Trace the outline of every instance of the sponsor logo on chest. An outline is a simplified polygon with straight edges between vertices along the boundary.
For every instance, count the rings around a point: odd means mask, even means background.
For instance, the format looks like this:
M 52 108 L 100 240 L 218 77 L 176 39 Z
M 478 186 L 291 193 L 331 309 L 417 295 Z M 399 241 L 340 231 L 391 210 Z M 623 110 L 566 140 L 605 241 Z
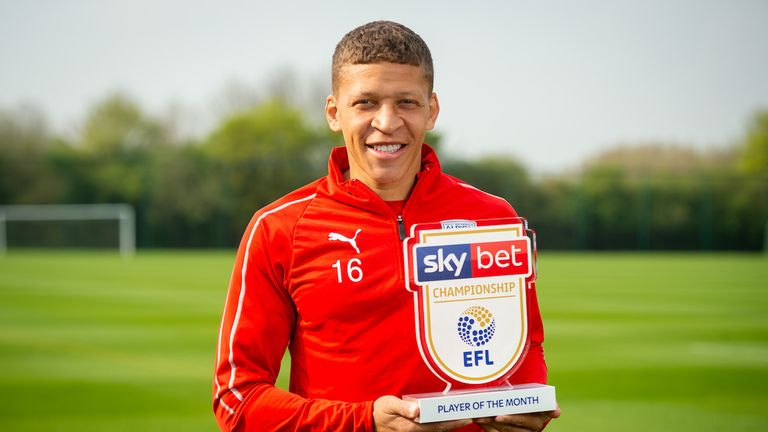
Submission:
M 525 275 L 529 273 L 527 239 L 490 242 L 449 244 L 436 246 L 419 246 L 415 247 L 416 267 L 416 279 L 417 283 L 447 280 L 512 275 Z

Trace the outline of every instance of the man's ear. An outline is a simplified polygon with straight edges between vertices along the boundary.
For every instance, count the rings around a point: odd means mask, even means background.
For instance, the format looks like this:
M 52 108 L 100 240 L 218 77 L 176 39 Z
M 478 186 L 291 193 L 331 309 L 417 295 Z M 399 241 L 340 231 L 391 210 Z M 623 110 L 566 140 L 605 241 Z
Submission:
M 331 94 L 327 97 L 325 105 L 325 113 L 326 119 L 331 130 L 335 132 L 340 132 L 341 130 L 340 121 L 338 117 L 339 113 L 337 105 L 335 96 Z
M 430 97 L 428 105 L 429 105 L 429 115 L 427 119 L 427 124 L 426 130 L 433 130 L 440 110 L 439 103 L 436 93 L 433 92 Z

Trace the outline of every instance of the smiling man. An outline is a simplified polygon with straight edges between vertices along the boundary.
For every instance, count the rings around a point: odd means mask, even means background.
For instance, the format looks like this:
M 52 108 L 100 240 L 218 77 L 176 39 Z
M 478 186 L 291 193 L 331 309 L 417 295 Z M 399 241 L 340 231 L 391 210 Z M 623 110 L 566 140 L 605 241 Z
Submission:
M 335 70 L 334 93 L 326 99 L 326 115 L 331 129 L 343 134 L 350 163 L 348 177 L 360 180 L 385 200 L 405 200 L 421 167 L 421 151 L 425 132 L 433 128 L 439 112 L 437 97 L 433 92 L 423 69 L 417 65 L 394 63 L 395 58 L 376 63 L 362 64 L 343 63 Z
M 400 399 L 403 394 L 443 391 L 445 384 L 422 362 L 415 329 L 412 294 L 405 289 L 403 242 L 412 224 L 444 221 L 473 220 L 517 216 L 510 204 L 443 173 L 434 151 L 423 142 L 426 132 L 434 127 L 440 108 L 433 88 L 433 65 L 428 47 L 417 34 L 396 22 L 378 21 L 356 28 L 342 38 L 333 56 L 332 93 L 326 100 L 325 113 L 331 130 L 342 133 L 346 146 L 332 149 L 327 176 L 291 193 L 255 213 L 243 236 L 235 263 L 220 328 L 214 380 L 214 410 L 221 430 L 254 431 L 269 430 L 366 431 L 435 430 L 540 431 L 559 411 L 425 424 L 417 424 L 418 405 Z M 523 361 L 509 380 L 513 383 L 546 383 L 546 368 L 543 357 L 543 328 L 534 291 L 526 295 L 530 347 Z M 275 387 L 275 383 L 286 347 L 292 356 L 289 392 Z

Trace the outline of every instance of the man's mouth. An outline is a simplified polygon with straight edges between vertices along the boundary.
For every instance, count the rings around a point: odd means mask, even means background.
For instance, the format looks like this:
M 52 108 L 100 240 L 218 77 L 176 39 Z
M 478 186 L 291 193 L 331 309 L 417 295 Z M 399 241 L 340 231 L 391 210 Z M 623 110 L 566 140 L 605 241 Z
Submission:
M 377 152 L 388 153 L 390 154 L 395 153 L 403 147 L 403 144 L 387 144 L 383 145 L 368 145 L 367 147 L 371 148 Z

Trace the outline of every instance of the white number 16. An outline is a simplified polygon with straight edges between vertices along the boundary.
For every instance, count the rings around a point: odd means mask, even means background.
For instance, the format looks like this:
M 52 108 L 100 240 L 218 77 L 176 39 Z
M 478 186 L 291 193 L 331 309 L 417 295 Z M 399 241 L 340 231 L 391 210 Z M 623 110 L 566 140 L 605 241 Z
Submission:
M 356 258 L 351 258 L 346 264 L 346 273 L 348 278 L 353 282 L 359 282 L 363 277 L 363 272 L 360 266 L 362 264 L 360 259 Z M 331 266 L 337 270 L 337 279 L 338 283 L 342 283 L 342 267 L 341 260 L 338 260 Z

